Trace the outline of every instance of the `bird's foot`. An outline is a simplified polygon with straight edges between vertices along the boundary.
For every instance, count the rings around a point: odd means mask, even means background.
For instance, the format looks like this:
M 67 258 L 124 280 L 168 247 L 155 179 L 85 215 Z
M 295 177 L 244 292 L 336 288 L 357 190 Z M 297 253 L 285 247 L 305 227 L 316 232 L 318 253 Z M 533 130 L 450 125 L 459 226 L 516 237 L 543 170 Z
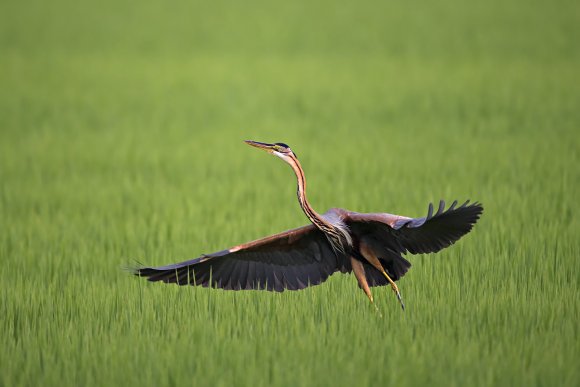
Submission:
M 392 282 L 391 287 L 393 291 L 394 291 L 401 306 L 403 311 L 405 310 L 405 306 L 401 296 L 398 288 L 396 284 Z

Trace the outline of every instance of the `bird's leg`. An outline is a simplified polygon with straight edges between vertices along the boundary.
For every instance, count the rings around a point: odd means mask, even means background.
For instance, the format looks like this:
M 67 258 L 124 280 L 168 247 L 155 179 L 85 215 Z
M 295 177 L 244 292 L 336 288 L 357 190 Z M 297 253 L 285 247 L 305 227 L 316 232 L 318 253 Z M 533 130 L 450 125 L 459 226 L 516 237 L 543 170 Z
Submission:
M 404 311 L 405 307 L 398 288 L 398 287 L 395 283 L 386 272 L 383 267 L 379 260 L 369 247 L 365 243 L 360 243 L 360 251 L 364 258 L 372 265 L 383 274 L 383 276 L 387 279 L 390 284 L 392 289 L 396 295 L 401 306 Z
M 375 307 L 376 311 L 380 314 L 377 306 L 375 305 L 374 300 L 367 281 L 362 262 L 357 260 L 351 256 L 350 259 L 354 274 L 357 279 L 360 286 L 370 300 L 371 304 Z

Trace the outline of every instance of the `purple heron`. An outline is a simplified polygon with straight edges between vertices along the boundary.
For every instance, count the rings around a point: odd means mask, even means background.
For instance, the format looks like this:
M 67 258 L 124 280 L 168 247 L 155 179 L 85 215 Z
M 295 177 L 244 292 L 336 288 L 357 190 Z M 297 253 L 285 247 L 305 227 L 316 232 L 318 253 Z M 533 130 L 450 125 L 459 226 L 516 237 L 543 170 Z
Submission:
M 457 207 L 457 200 L 445 211 L 445 203 L 441 200 L 436 213 L 431 203 L 426 217 L 414 218 L 383 213 L 359 213 L 337 208 L 333 208 L 323 214 L 317 213 L 310 205 L 306 196 L 306 180 L 298 158 L 288 145 L 281 143 L 270 144 L 253 141 L 245 141 L 249 145 L 266 151 L 282 159 L 291 166 L 297 177 L 297 193 L 299 204 L 311 223 L 307 225 L 210 254 L 204 254 L 197 258 L 165 266 L 133 268 L 133 273 L 152 281 L 218 288 L 229 290 L 266 290 L 271 291 L 298 290 L 322 283 L 335 272 L 354 273 L 360 287 L 374 305 L 371 287 L 390 285 L 404 310 L 404 304 L 396 283 L 412 265 L 401 255 L 408 252 L 414 254 L 436 252 L 452 244 L 470 231 L 483 212 L 482 204 L 475 203 L 468 205 L 469 201 Z

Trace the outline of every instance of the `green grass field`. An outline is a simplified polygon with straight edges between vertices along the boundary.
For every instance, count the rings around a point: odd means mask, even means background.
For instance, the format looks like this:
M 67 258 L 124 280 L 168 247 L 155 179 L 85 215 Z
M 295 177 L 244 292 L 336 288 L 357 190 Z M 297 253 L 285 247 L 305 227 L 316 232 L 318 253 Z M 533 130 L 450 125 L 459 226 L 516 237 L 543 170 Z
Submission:
M 493 385 L 552 386 L 580 384 L 580 220 L 580 72 L 580 7 L 574 1 L 406 2 L 225 2 L 102 2 L 6 0 L 0 6 L 0 385 L 69 386 L 261 386 L 342 385 L 346 386 Z M 289 143 L 302 161 L 309 183 L 309 199 L 320 213 L 331 207 L 424 217 L 429 201 L 473 199 L 483 202 L 486 212 L 471 234 L 437 255 L 407 256 L 414 266 L 399 283 L 408 310 L 403 314 L 389 288 L 373 289 L 382 317 L 377 315 L 351 275 L 335 275 L 323 285 L 292 293 L 236 292 L 148 283 L 119 269 L 135 259 L 154 265 L 184 260 L 307 223 L 295 199 L 295 179 L 290 168 L 278 160 L 243 144 L 244 139 Z

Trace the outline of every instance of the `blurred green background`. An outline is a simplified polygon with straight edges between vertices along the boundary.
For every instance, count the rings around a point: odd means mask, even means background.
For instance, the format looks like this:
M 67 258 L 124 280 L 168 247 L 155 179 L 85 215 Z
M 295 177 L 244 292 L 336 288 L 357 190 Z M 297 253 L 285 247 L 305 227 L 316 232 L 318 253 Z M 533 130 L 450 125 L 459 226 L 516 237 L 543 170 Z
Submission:
M 256 385 L 579 385 L 580 258 L 578 210 L 580 127 L 580 6 L 575 1 L 361 1 L 231 2 L 23 1 L 3 0 L 0 9 L 0 385 Z M 430 201 L 471 199 L 484 202 L 485 212 L 475 230 L 456 245 L 434 256 L 410 256 L 414 268 L 398 283 L 409 309 L 402 314 L 389 288 L 373 289 L 383 317 L 378 317 L 351 276 L 335 275 L 323 285 L 295 293 L 232 292 L 151 284 L 128 275 L 119 268 L 135 259 L 150 264 L 177 262 L 306 223 L 296 201 L 292 170 L 277 160 L 242 144 L 245 139 L 291 144 L 305 168 L 311 202 L 320 213 L 331 207 L 423 217 Z

